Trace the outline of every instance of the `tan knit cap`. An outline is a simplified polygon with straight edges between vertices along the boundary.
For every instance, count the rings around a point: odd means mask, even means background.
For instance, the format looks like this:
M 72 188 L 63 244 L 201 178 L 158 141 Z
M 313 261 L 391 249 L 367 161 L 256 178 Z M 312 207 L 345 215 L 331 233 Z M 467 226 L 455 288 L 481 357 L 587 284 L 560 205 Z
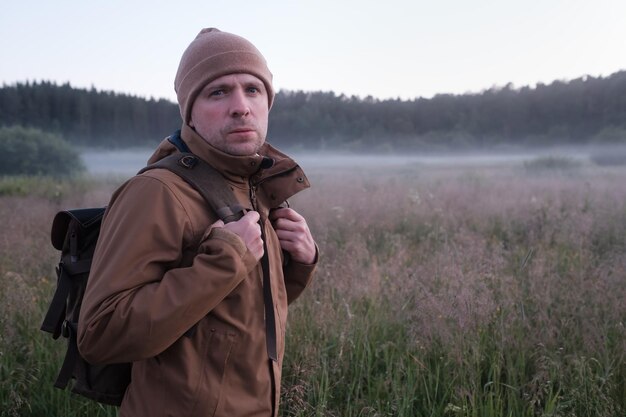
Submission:
M 272 75 L 267 66 L 265 59 L 254 45 L 242 37 L 212 28 L 204 28 L 200 32 L 183 53 L 175 79 L 175 87 L 181 115 L 185 124 L 189 121 L 193 102 L 204 86 L 216 78 L 233 73 L 247 73 L 255 76 L 264 82 L 268 96 L 268 107 L 271 108 L 274 97 L 274 93 L 272 85 Z

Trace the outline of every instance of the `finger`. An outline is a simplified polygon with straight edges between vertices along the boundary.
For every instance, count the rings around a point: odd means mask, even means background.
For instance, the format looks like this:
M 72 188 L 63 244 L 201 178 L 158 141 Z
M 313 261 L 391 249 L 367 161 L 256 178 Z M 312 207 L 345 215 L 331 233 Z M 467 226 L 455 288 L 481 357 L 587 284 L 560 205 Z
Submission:
M 315 246 L 313 243 L 309 243 L 305 241 L 295 241 L 281 240 L 280 243 L 282 249 L 289 253 L 294 261 L 303 263 L 310 264 L 314 261 L 315 257 Z
M 300 239 L 302 239 L 302 234 L 300 233 L 284 229 L 277 229 L 276 232 L 277 238 L 278 236 L 279 241 L 284 242 L 296 242 Z
M 281 245 L 281 247 L 285 244 L 308 247 L 313 247 L 314 245 L 312 237 L 308 233 L 285 231 L 277 231 L 277 236 Z M 288 248 L 283 247 L 284 250 Z
M 275 220 L 272 224 L 275 230 L 284 230 L 302 233 L 308 233 L 308 226 L 305 220 L 302 218 L 301 220 L 295 221 L 288 219 L 279 219 Z
M 260 217 L 259 213 L 256 211 L 250 211 L 246 213 L 242 218 L 251 223 L 256 223 L 259 221 Z

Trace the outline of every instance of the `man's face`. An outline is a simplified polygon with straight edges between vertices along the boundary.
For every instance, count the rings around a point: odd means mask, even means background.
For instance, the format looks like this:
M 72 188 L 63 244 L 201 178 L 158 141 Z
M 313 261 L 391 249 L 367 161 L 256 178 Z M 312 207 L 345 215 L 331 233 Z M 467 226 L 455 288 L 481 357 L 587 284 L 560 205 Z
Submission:
M 192 105 L 190 124 L 202 138 L 215 147 L 224 152 L 233 155 L 254 155 L 263 144 L 267 133 L 269 109 L 267 91 L 262 81 L 253 75 L 247 74 L 229 74 L 213 80 L 204 87 Z

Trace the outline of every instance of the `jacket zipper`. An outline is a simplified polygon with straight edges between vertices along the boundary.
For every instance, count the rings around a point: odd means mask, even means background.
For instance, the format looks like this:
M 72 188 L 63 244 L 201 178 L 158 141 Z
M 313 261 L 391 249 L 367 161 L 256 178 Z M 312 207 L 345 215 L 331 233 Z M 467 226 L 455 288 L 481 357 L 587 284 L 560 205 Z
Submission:
M 256 189 L 258 185 L 253 184 L 251 179 L 249 179 L 249 189 L 250 199 L 253 210 L 258 211 L 257 207 L 256 194 Z

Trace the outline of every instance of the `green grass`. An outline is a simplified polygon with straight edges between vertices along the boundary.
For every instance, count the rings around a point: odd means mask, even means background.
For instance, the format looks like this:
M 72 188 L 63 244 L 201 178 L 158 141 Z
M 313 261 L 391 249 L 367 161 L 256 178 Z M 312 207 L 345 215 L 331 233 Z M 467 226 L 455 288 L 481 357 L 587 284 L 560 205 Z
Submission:
M 284 375 L 283 416 L 494 416 L 620 415 L 624 402 L 623 383 L 624 369 L 614 362 L 601 365 L 597 359 L 568 354 L 561 348 L 554 351 L 539 345 L 529 350 L 524 342 L 527 330 L 514 328 L 513 345 L 506 345 L 501 342 L 496 316 L 491 327 L 482 330 L 471 339 L 459 340 L 455 347 L 433 342 L 428 348 L 413 344 L 406 330 L 409 325 L 389 316 L 390 301 L 357 303 L 350 318 L 341 310 L 335 312 L 335 326 L 310 320 L 315 314 L 310 305 L 296 309 L 291 318 L 289 343 Z
M 61 180 L 51 177 L 25 176 L 0 176 L 0 197 L 19 197 L 32 196 L 43 197 L 47 199 L 60 202 L 69 196 L 77 195 L 88 190 L 96 184 L 102 182 L 86 177 L 77 176 L 67 179 Z
M 576 176 L 540 178 L 512 170 L 472 173 L 471 183 L 463 171 L 421 172 L 417 175 L 376 172 L 369 174 L 342 173 L 346 181 L 337 184 L 335 173 L 312 172 L 314 187 L 291 203 L 307 217 L 322 252 L 316 281 L 290 309 L 283 379 L 281 416 L 462 416 L 466 417 L 623 416 L 626 411 L 626 202 L 626 185 L 617 174 L 581 171 Z M 7 226 L 7 238 L 0 240 L 0 390 L 1 416 L 116 416 L 116 408 L 101 406 L 52 387 L 64 353 L 64 341 L 55 341 L 37 329 L 54 286 L 53 269 L 57 255 L 48 242 L 49 224 L 56 210 L 70 206 L 104 205 L 115 184 L 108 182 L 72 180 L 56 183 L 46 179 L 2 179 L 0 189 L 14 190 L 0 193 L 0 216 L 16 219 Z

